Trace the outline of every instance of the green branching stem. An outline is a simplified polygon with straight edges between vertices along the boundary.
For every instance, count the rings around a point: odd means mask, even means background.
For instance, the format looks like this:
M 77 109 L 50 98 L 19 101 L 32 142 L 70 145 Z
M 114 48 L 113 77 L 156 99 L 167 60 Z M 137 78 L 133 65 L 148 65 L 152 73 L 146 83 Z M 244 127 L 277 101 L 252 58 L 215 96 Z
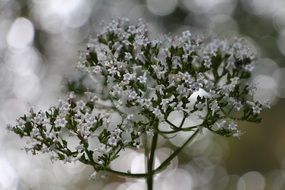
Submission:
M 158 173 L 160 172 L 167 167 L 170 163 L 183 149 L 188 144 L 196 137 L 199 132 L 199 129 L 197 129 L 184 143 L 182 146 L 177 149 L 166 159 L 160 164 L 160 166 L 155 169 L 153 169 L 154 167 L 154 162 L 156 146 L 157 146 L 158 135 L 159 134 L 155 133 L 152 139 L 152 143 L 148 158 L 147 167 L 147 173 L 134 173 L 118 171 L 109 168 L 105 168 L 105 172 L 106 171 L 119 175 L 132 178 L 146 178 L 148 190 L 152 190 L 153 188 L 153 176 Z
M 154 172 L 157 173 L 159 172 L 168 166 L 173 159 L 178 155 L 189 142 L 193 140 L 196 135 L 198 134 L 199 130 L 198 128 L 184 143 L 184 144 L 173 152 L 166 160 L 162 162 L 158 168 L 156 168 Z

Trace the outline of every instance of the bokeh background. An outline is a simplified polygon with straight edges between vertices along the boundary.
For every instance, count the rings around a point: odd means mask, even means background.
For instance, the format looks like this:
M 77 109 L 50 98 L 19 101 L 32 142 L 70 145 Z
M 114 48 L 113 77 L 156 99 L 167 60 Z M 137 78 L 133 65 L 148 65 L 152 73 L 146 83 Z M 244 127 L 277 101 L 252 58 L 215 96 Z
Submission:
M 136 0 L 0 0 L 0 190 L 79 190 L 94 190 L 98 189 L 111 190 L 137 190 L 142 189 L 143 181 L 126 180 L 113 175 L 103 178 L 104 174 L 97 174 L 95 181 L 88 180 L 92 170 L 80 164 L 51 163 L 48 155 L 33 156 L 21 150 L 25 143 L 12 134 L 7 133 L 5 126 L 34 106 L 38 108 L 45 109 L 57 103 L 57 99 L 64 95 L 64 81 L 75 81 L 80 78 L 75 69 L 80 49 L 83 49 L 90 35 L 94 35 L 100 28 L 100 23 L 118 17 L 127 17 L 134 21 L 139 18 L 143 18 L 150 27 L 154 34 L 163 33 L 171 33 L 175 34 L 187 29 L 196 34 L 202 34 L 221 38 L 242 37 L 247 39 L 260 57 L 257 62 L 252 79 L 257 85 L 257 98 L 262 100 L 269 99 L 272 103 L 272 109 L 263 112 L 263 120 L 261 124 L 240 123 L 244 135 L 240 139 L 220 137 L 207 133 L 200 139 L 187 148 L 172 165 L 172 170 L 164 176 L 157 179 L 157 189 L 208 190 L 285 190 L 285 27 L 285 0 Z M 137 152 L 132 152 L 123 157 L 120 167 L 130 167 L 134 171 L 139 171 L 143 161 L 141 153 Z M 159 152 L 160 157 L 165 156 L 174 145 L 180 142 L 177 138 L 169 144 L 161 142 Z

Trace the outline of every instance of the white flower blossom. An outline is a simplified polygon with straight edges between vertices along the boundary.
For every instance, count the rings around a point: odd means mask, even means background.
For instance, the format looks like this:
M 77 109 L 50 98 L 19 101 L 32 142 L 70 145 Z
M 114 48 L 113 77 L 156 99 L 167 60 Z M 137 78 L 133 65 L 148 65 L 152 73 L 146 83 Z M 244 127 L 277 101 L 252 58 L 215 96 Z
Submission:
M 231 130 L 237 130 L 237 123 L 235 122 L 231 122 L 228 124 L 228 128 Z
M 156 117 L 161 117 L 162 115 L 162 114 L 159 108 L 154 108 L 152 112 Z
M 67 123 L 66 119 L 63 117 L 57 117 L 54 123 L 56 127 L 65 127 Z
M 261 106 L 259 104 L 255 104 L 252 108 L 253 113 L 256 114 L 260 114 L 260 113 L 262 110 Z
M 211 101 L 210 108 L 212 112 L 212 114 L 213 114 L 221 108 L 219 106 L 217 100 L 214 100 L 212 103 Z
M 138 81 L 143 84 L 145 84 L 147 81 L 146 73 L 144 73 L 144 75 L 138 77 Z

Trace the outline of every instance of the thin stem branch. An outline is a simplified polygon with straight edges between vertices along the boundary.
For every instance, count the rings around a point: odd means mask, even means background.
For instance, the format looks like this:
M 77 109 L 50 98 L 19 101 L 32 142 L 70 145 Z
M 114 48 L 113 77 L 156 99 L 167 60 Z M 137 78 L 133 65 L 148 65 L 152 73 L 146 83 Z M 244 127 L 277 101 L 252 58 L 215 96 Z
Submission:
M 109 168 L 105 168 L 104 171 L 106 171 L 116 174 L 123 176 L 134 178 L 146 178 L 148 174 L 146 173 L 135 173 L 125 172 L 114 170 Z
M 158 173 L 159 172 L 170 164 L 170 163 L 182 150 L 197 134 L 198 134 L 199 130 L 198 128 L 187 140 L 188 141 L 185 141 L 183 145 L 177 149 L 165 160 L 161 163 L 159 167 L 154 170 L 154 173 Z

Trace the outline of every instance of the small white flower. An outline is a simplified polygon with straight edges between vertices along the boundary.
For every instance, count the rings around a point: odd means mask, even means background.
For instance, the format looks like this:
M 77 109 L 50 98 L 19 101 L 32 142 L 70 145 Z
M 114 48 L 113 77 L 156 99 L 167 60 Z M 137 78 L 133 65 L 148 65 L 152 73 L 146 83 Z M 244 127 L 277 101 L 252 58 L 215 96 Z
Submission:
M 213 115 L 217 110 L 221 109 L 220 108 L 217 101 L 217 100 L 214 100 L 212 103 L 211 101 L 210 108 L 212 112 Z
M 76 103 L 76 108 L 80 110 L 83 110 L 85 107 L 85 102 L 81 100 L 77 102 Z
M 269 108 L 267 109 L 271 108 L 271 102 L 268 100 L 264 100 L 266 101 L 262 102 L 262 106 L 265 108 Z
M 228 124 L 228 128 L 231 130 L 237 130 L 237 125 L 238 127 L 237 123 L 233 122 L 231 122 Z
M 137 99 L 138 96 L 136 92 L 134 91 L 129 91 L 128 96 L 129 101 L 130 100 L 134 100 Z
M 133 114 L 128 114 L 126 118 L 126 119 L 130 121 L 133 120 L 134 116 Z
M 211 61 L 210 57 L 209 56 L 205 56 L 204 59 L 204 65 L 206 68 L 210 68 L 212 64 Z
M 68 113 L 70 108 L 70 104 L 67 102 L 65 102 L 61 100 L 59 100 L 59 108 L 60 114 L 64 114 L 64 115 Z
M 68 95 L 68 99 L 73 100 L 77 97 L 76 96 L 74 92 L 70 92 L 69 97 Z
M 61 127 L 65 127 L 67 123 L 66 119 L 62 117 L 57 117 L 57 118 L 54 123 L 56 125 L 54 126 Z
M 187 30 L 182 33 L 182 37 L 187 40 L 191 40 L 188 38 L 191 38 L 192 35 L 190 31 L 188 30 Z
M 45 119 L 46 121 L 46 117 L 45 113 L 41 112 L 39 113 L 38 113 L 34 119 L 35 123 L 39 125 L 44 123 Z
M 206 104 L 199 102 L 196 104 L 195 105 L 195 109 L 196 107 L 198 111 L 204 110 L 202 109 L 206 106 L 204 105 Z
M 96 66 L 92 68 L 92 72 L 96 74 L 98 74 L 102 72 L 102 68 L 100 66 Z
M 123 79 L 125 82 L 129 82 L 135 78 L 135 74 L 126 73 L 123 75 Z
M 128 61 L 132 59 L 132 55 L 128 52 L 125 52 L 125 59 Z
M 175 110 L 179 112 L 183 112 L 184 110 L 182 102 L 181 102 L 177 104 L 175 108 Z
M 112 66 L 108 69 L 108 73 L 112 76 L 118 75 L 119 77 L 120 74 L 116 67 Z
M 144 75 L 138 77 L 138 81 L 143 84 L 145 84 L 147 81 L 146 73 L 144 73 Z
M 84 115 L 84 119 L 86 123 L 91 125 L 95 123 L 96 123 L 96 119 L 94 115 L 92 114 L 87 113 Z
M 111 136 L 108 140 L 108 144 L 111 146 L 117 146 L 117 144 L 119 140 L 117 137 L 113 136 Z
M 32 136 L 30 137 L 36 137 L 40 135 L 40 130 L 37 128 L 33 128 L 30 135 Z
M 102 166 L 103 166 L 105 162 L 103 161 L 105 160 L 99 159 L 98 160 L 98 164 Z
M 176 91 L 177 89 L 177 92 L 181 95 L 186 95 L 187 91 L 188 91 L 186 87 L 183 85 L 178 85 Z
M 167 108 L 169 104 L 170 100 L 168 99 L 162 99 L 160 104 L 163 110 L 166 111 Z
M 141 98 L 143 99 L 138 99 L 138 100 L 141 105 L 141 106 L 145 106 L 147 108 L 151 108 L 152 104 L 151 99 L 147 99 Z
M 255 104 L 252 108 L 253 113 L 256 114 L 260 114 L 260 113 L 262 110 L 261 106 L 259 104 Z
M 247 64 L 249 65 L 245 65 L 244 68 L 245 70 L 249 72 L 253 71 L 254 67 L 255 69 L 254 64 Z
M 222 121 L 218 121 L 214 123 L 213 128 L 215 130 L 219 130 L 225 127 L 226 121 L 227 120 L 220 120 Z
M 162 114 L 159 108 L 154 108 L 152 112 L 156 117 L 161 117 L 162 115 Z
M 17 124 L 16 124 L 19 129 L 24 129 L 25 125 L 25 121 L 21 118 L 20 118 L 16 120 Z

